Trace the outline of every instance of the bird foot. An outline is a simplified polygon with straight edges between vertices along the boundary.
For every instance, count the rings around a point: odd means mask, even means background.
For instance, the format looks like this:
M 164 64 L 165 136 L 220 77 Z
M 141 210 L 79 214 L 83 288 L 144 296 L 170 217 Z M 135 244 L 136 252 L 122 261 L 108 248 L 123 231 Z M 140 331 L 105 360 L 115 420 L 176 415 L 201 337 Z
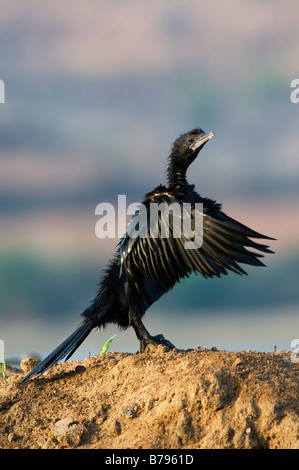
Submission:
M 154 336 L 150 336 L 147 338 L 142 339 L 140 342 L 140 353 L 142 353 L 146 351 L 146 350 L 151 351 L 155 351 L 159 346 L 163 346 L 163 348 L 166 352 L 170 350 L 175 348 L 175 346 L 161 334 Z

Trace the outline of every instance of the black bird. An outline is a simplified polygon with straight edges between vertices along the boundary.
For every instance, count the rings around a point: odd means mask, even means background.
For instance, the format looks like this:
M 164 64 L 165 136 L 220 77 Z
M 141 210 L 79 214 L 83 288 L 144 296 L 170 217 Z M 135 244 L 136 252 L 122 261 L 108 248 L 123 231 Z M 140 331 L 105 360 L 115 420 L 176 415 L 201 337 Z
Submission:
M 80 345 L 94 328 L 103 326 L 108 323 L 114 323 L 124 329 L 132 325 L 140 342 L 140 348 L 142 352 L 148 342 L 157 345 L 162 344 L 171 349 L 175 347 L 163 335 L 151 336 L 142 322 L 142 317 L 149 307 L 183 278 L 187 277 L 193 272 L 199 273 L 207 278 L 218 277 L 232 271 L 241 275 L 246 273 L 238 263 L 257 266 L 265 266 L 260 260 L 262 253 L 273 253 L 266 245 L 255 242 L 251 239 L 275 239 L 262 235 L 229 217 L 221 211 L 221 205 L 210 199 L 201 197 L 187 181 L 186 174 L 188 168 L 208 141 L 214 136 L 213 132 L 207 133 L 198 128 L 183 134 L 174 142 L 169 157 L 167 175 L 167 186 L 159 186 L 145 196 L 142 206 L 146 212 L 142 222 L 140 208 L 131 220 L 126 233 L 119 243 L 116 253 L 107 268 L 95 299 L 82 314 L 83 321 L 75 331 L 47 357 L 32 370 L 22 381 L 26 382 L 35 375 L 44 373 L 50 366 L 63 359 L 67 360 Z M 185 244 L 189 239 L 182 230 L 180 236 L 176 236 L 175 230 L 181 227 L 184 219 L 191 221 L 194 228 L 198 212 L 202 217 L 202 229 L 203 241 L 200 247 L 187 249 Z M 174 203 L 181 209 L 180 213 L 173 211 L 167 220 L 164 212 L 159 210 L 156 222 L 156 231 L 153 237 L 150 210 L 154 203 L 163 204 L 167 207 Z M 132 230 L 143 229 L 142 224 L 147 227 L 143 235 L 132 237 Z M 169 237 L 161 233 L 169 221 Z M 199 212 L 197 203 L 203 204 L 203 210 Z

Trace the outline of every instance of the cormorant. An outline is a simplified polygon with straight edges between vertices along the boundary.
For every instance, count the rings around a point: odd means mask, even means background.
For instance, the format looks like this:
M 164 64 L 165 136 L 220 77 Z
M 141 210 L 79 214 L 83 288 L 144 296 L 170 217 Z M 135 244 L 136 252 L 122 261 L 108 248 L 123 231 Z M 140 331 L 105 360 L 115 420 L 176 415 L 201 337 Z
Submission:
M 64 358 L 68 359 L 80 345 L 94 328 L 101 327 L 108 323 L 114 323 L 124 329 L 132 325 L 140 342 L 140 352 L 148 342 L 158 345 L 162 344 L 171 349 L 175 347 L 163 335 L 151 336 L 142 322 L 142 318 L 148 308 L 179 281 L 193 272 L 199 273 L 207 278 L 218 277 L 232 271 L 241 275 L 246 273 L 238 263 L 257 266 L 265 266 L 260 260 L 263 255 L 257 252 L 274 253 L 265 245 L 251 239 L 275 239 L 263 235 L 234 220 L 222 212 L 220 204 L 208 198 L 201 197 L 187 181 L 186 174 L 188 168 L 208 141 L 214 136 L 214 132 L 206 133 L 199 127 L 181 135 L 174 143 L 169 156 L 166 186 L 159 186 L 145 196 L 142 207 L 145 208 L 145 221 L 150 222 L 150 209 L 154 203 L 169 206 L 175 202 L 182 210 L 179 215 L 174 212 L 167 220 L 162 210 L 158 212 L 156 232 L 153 238 L 151 231 L 152 227 L 149 223 L 143 236 L 131 236 L 133 230 L 141 223 L 139 210 L 132 218 L 126 233 L 118 245 L 117 251 L 107 268 L 94 301 L 90 305 L 82 314 L 83 321 L 73 333 L 23 379 L 23 383 L 37 374 L 42 374 L 51 366 Z M 184 218 L 191 220 L 194 226 L 198 212 L 201 216 L 202 240 L 201 246 L 189 249 L 185 245 L 187 238 L 182 230 L 180 236 L 176 236 L 175 227 L 181 226 Z M 161 234 L 168 219 L 169 225 L 168 237 Z M 202 204 L 202 212 L 198 211 L 197 203 Z

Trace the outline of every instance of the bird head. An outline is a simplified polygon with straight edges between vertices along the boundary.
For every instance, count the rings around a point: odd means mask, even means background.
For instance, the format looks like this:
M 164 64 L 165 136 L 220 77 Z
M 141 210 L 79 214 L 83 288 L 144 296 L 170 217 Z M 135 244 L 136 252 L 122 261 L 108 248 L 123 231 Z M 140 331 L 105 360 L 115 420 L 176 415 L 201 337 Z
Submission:
M 209 140 L 214 136 L 214 132 L 205 133 L 201 128 L 197 128 L 181 135 L 173 144 L 170 155 L 170 159 L 173 171 L 186 170 L 188 167 L 195 159 L 208 140 Z

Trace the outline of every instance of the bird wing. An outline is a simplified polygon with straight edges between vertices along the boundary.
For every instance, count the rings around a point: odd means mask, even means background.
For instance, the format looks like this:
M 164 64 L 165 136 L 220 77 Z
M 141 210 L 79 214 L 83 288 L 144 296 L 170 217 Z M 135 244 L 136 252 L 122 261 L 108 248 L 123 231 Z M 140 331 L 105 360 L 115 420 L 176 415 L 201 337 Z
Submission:
M 226 275 L 228 270 L 240 274 L 247 274 L 238 264 L 242 263 L 257 266 L 265 266 L 259 259 L 264 256 L 251 249 L 266 253 L 273 253 L 266 245 L 255 242 L 250 238 L 271 238 L 254 231 L 224 214 L 216 203 L 211 205 L 210 199 L 206 208 L 204 198 L 201 207 L 196 204 L 184 204 L 169 193 L 165 192 L 147 199 L 132 219 L 128 227 L 127 232 L 119 245 L 119 277 L 123 279 L 126 292 L 137 293 L 143 301 L 146 308 L 168 291 L 183 277 L 187 277 L 193 272 L 199 273 L 207 278 L 217 276 Z M 190 230 L 194 229 L 197 221 L 201 219 L 200 232 L 202 243 L 196 245 L 193 240 L 193 248 L 185 248 L 192 240 L 190 231 L 186 234 L 183 224 L 189 219 Z M 168 207 L 175 203 L 180 207 L 180 211 L 159 211 L 153 227 L 152 202 Z M 167 229 L 169 225 L 169 233 L 167 237 Z

